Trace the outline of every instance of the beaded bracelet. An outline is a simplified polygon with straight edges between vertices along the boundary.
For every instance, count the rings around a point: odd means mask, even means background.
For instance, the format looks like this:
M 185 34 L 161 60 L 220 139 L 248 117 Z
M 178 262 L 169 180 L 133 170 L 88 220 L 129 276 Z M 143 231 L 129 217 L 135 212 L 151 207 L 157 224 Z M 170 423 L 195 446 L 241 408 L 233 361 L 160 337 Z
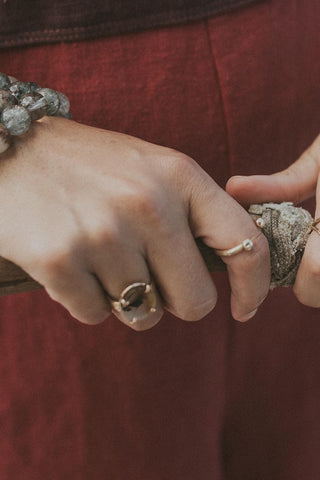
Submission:
M 38 120 L 44 116 L 61 116 L 67 118 L 72 118 L 69 111 L 70 105 L 68 98 L 63 93 L 55 91 L 49 88 L 42 88 L 36 83 L 19 81 L 15 78 L 0 72 L 0 154 L 4 152 L 9 148 L 11 141 L 11 136 L 18 136 L 28 132 L 32 122 Z

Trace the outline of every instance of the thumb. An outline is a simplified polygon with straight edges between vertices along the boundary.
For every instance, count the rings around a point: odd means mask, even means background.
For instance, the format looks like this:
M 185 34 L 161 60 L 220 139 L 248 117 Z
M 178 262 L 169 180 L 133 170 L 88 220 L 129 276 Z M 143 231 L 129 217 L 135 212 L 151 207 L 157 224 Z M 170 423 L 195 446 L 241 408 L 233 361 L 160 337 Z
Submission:
M 239 203 L 243 204 L 290 201 L 297 204 L 315 194 L 316 187 L 320 164 L 320 135 L 311 146 L 304 152 L 300 158 L 286 169 L 276 173 L 269 175 L 235 176 L 230 178 L 226 186 L 227 193 L 236 199 Z

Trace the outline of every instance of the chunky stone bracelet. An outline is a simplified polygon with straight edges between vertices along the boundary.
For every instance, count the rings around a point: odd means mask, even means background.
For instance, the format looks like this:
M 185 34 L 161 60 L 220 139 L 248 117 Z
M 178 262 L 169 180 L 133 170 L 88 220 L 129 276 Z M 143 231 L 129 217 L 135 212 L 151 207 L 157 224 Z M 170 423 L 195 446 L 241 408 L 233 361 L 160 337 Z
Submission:
M 41 88 L 37 83 L 20 81 L 13 77 L 0 72 L 0 154 L 4 152 L 9 148 L 11 141 L 11 136 L 18 136 L 22 135 L 28 131 L 32 122 L 38 120 L 44 116 L 61 116 L 67 118 L 72 118 L 69 111 L 70 107 L 69 99 L 63 93 L 55 91 L 49 88 Z

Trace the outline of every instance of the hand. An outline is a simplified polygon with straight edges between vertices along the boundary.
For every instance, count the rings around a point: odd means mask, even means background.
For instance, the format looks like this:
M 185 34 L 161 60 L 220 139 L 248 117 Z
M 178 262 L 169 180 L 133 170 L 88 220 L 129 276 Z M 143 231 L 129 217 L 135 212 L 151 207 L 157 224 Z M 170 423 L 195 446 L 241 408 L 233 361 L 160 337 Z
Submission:
M 320 136 L 318 136 L 314 142 L 302 155 L 299 159 L 286 169 L 277 173 L 270 175 L 236 176 L 231 178 L 226 187 L 227 192 L 243 205 L 254 203 L 291 201 L 295 203 L 298 203 L 316 194 L 317 207 L 316 205 L 315 219 L 320 217 Z M 312 232 L 309 237 L 296 279 L 293 289 L 296 296 L 300 302 L 308 306 L 315 307 L 320 307 L 320 236 L 316 232 Z
M 243 321 L 250 318 L 267 294 L 270 280 L 269 254 L 266 240 L 244 209 L 228 195 L 190 158 L 174 150 L 152 144 L 130 136 L 85 126 L 72 121 L 54 117 L 47 117 L 34 124 L 24 138 L 15 137 L 15 145 L 0 158 L 0 196 L 1 214 L 0 255 L 17 264 L 43 285 L 51 298 L 59 302 L 79 321 L 92 324 L 102 322 L 111 312 L 109 296 L 117 299 L 124 288 L 134 282 L 149 282 L 152 278 L 160 292 L 164 307 L 175 315 L 185 320 L 198 320 L 214 308 L 217 298 L 215 287 L 194 241 L 194 237 L 200 237 L 210 246 L 220 249 L 230 248 L 249 237 L 254 241 L 254 249 L 226 259 L 232 291 L 231 307 L 234 318 Z M 163 310 L 158 310 L 149 321 L 136 324 L 135 329 L 148 328 L 159 321 Z

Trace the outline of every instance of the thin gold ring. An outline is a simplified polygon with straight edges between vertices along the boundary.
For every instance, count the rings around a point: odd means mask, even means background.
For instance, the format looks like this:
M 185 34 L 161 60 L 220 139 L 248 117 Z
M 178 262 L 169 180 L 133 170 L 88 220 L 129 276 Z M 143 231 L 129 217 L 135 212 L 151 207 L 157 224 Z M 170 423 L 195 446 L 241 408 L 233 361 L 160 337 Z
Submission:
M 219 249 L 215 249 L 215 253 L 219 256 L 229 256 L 227 257 L 233 256 L 243 251 L 251 251 L 254 245 L 251 239 L 247 238 L 242 242 L 234 247 L 224 250 Z

